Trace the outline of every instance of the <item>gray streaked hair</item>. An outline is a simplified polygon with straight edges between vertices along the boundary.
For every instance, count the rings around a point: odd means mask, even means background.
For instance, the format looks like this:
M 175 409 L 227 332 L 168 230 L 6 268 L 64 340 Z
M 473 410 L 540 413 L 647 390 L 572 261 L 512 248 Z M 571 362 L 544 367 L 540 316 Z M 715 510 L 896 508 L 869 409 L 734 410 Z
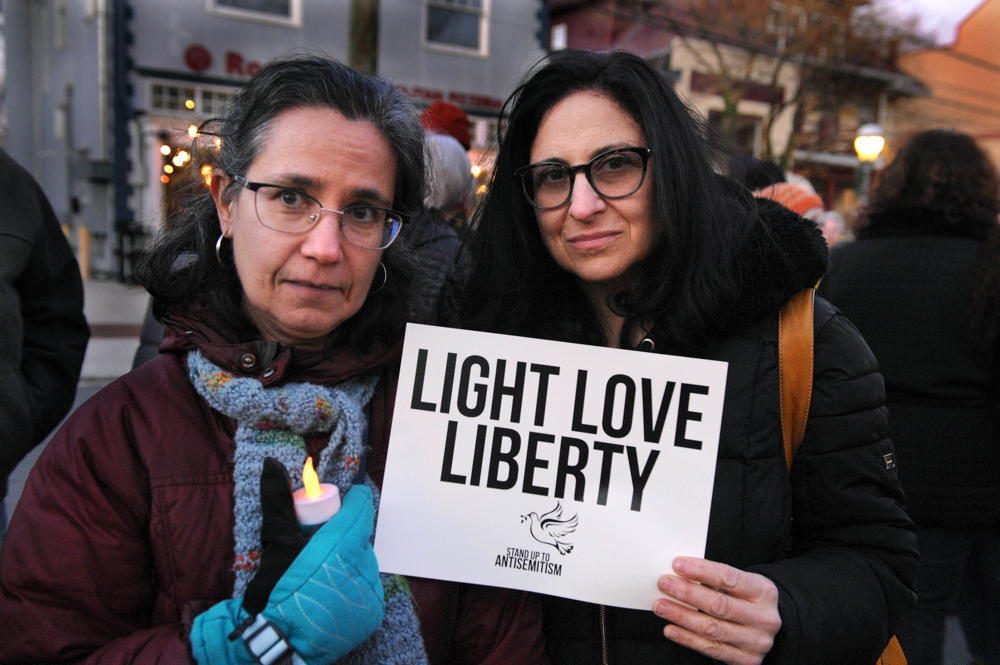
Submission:
M 471 163 L 467 154 L 461 144 L 454 138 L 448 135 L 426 132 L 426 157 L 428 172 L 428 190 L 423 201 L 426 207 L 448 211 L 466 202 L 472 186 Z

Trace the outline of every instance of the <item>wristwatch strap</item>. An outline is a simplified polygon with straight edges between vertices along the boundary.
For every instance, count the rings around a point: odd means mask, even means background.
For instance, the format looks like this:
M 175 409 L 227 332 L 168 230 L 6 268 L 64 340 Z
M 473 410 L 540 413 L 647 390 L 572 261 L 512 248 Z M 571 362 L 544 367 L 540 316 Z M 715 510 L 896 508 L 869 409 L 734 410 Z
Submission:
M 243 631 L 240 636 L 251 655 L 259 665 L 305 665 L 305 661 L 296 653 L 281 630 L 259 613 Z

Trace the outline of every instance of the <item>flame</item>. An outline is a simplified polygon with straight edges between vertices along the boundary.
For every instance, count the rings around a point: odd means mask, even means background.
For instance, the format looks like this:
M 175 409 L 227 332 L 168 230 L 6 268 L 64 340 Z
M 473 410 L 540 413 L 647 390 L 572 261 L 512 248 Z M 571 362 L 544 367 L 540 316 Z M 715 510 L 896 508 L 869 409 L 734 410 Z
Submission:
M 319 479 L 317 474 L 314 469 L 311 457 L 307 457 L 303 470 L 303 484 L 307 498 L 312 499 L 320 498 L 321 493 Z

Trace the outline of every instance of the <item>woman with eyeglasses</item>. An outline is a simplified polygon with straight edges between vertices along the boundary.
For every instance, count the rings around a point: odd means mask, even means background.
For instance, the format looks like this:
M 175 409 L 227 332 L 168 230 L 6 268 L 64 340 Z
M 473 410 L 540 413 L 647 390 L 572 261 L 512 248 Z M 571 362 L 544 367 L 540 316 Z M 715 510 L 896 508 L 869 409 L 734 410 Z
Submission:
M 0 663 L 70 662 L 243 664 L 262 663 L 543 663 L 538 602 L 527 594 L 381 574 L 370 543 L 384 465 L 408 286 L 414 272 L 405 238 L 406 213 L 420 209 L 424 186 L 423 133 L 411 102 L 389 83 L 316 56 L 271 62 L 249 81 L 216 127 L 222 143 L 211 185 L 153 247 L 142 276 L 167 331 L 159 356 L 113 383 L 76 411 L 38 460 L 14 514 L 0 560 Z M 303 486 L 307 457 L 330 497 L 341 496 L 339 513 L 299 519 L 297 512 L 311 500 L 292 498 L 291 488 Z
M 450 299 L 456 325 L 482 330 L 655 353 L 701 357 L 729 363 L 724 411 L 705 556 L 663 560 L 663 576 L 648 583 L 663 594 L 647 612 L 600 606 L 554 597 L 543 597 L 546 649 L 552 663 L 758 664 L 871 665 L 888 642 L 897 614 L 912 602 L 917 559 L 912 524 L 904 512 L 887 433 L 883 383 L 872 355 L 853 326 L 822 299 L 815 302 L 815 380 L 805 437 L 789 474 L 782 451 L 777 344 L 778 312 L 797 292 L 814 285 L 826 268 L 827 250 L 815 225 L 769 201 L 756 201 L 749 192 L 712 172 L 705 141 L 689 110 L 650 65 L 634 55 L 566 50 L 550 54 L 507 99 L 493 181 L 480 210 L 467 274 Z

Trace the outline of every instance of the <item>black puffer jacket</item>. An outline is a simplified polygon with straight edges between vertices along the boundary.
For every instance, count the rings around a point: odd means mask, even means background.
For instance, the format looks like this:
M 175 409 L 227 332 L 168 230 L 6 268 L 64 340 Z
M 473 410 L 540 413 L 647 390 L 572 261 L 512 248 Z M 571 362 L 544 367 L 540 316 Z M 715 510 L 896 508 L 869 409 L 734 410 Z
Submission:
M 912 524 L 904 511 L 902 494 L 892 463 L 883 382 L 872 354 L 854 326 L 827 302 L 817 298 L 815 313 L 815 380 L 808 425 L 789 477 L 781 443 L 777 338 L 778 309 L 798 290 L 815 282 L 825 267 L 826 249 L 816 229 L 799 217 L 762 203 L 762 226 L 739 260 L 747 288 L 739 303 L 730 303 L 720 316 L 729 331 L 709 339 L 700 356 L 729 363 L 725 402 L 706 557 L 767 576 L 777 584 L 782 627 L 765 662 L 769 665 L 872 665 L 888 640 L 897 614 L 913 602 L 917 555 Z M 702 665 L 713 661 L 667 641 L 662 634 L 664 622 L 650 612 L 605 607 L 546 597 L 545 616 L 548 650 L 553 663 Z M 608 658 L 601 659 L 602 641 Z
M 878 216 L 857 242 L 838 246 L 832 255 L 830 272 L 820 290 L 856 323 L 876 355 L 886 379 L 891 432 L 898 451 L 899 473 L 908 497 L 908 510 L 918 525 L 975 528 L 1000 526 L 1000 431 L 998 422 L 1000 369 L 987 352 L 992 340 L 975 340 L 970 334 L 968 323 L 969 304 L 985 242 L 971 233 L 960 234 L 967 226 L 946 222 L 939 213 L 924 208 L 890 210 Z
M 418 277 L 414 283 L 409 320 L 420 323 L 434 324 L 438 323 L 439 298 L 447 278 L 453 269 L 460 245 L 460 239 L 456 231 L 445 219 L 440 211 L 435 209 L 425 209 L 412 219 L 406 229 L 406 239 L 412 249 L 412 254 L 419 267 Z
M 83 287 L 77 263 L 48 201 L 33 177 L 0 149 L 0 320 L 0 495 L 0 500 L 6 492 L 7 476 L 33 447 L 40 443 L 72 405 L 90 330 L 83 314 Z

